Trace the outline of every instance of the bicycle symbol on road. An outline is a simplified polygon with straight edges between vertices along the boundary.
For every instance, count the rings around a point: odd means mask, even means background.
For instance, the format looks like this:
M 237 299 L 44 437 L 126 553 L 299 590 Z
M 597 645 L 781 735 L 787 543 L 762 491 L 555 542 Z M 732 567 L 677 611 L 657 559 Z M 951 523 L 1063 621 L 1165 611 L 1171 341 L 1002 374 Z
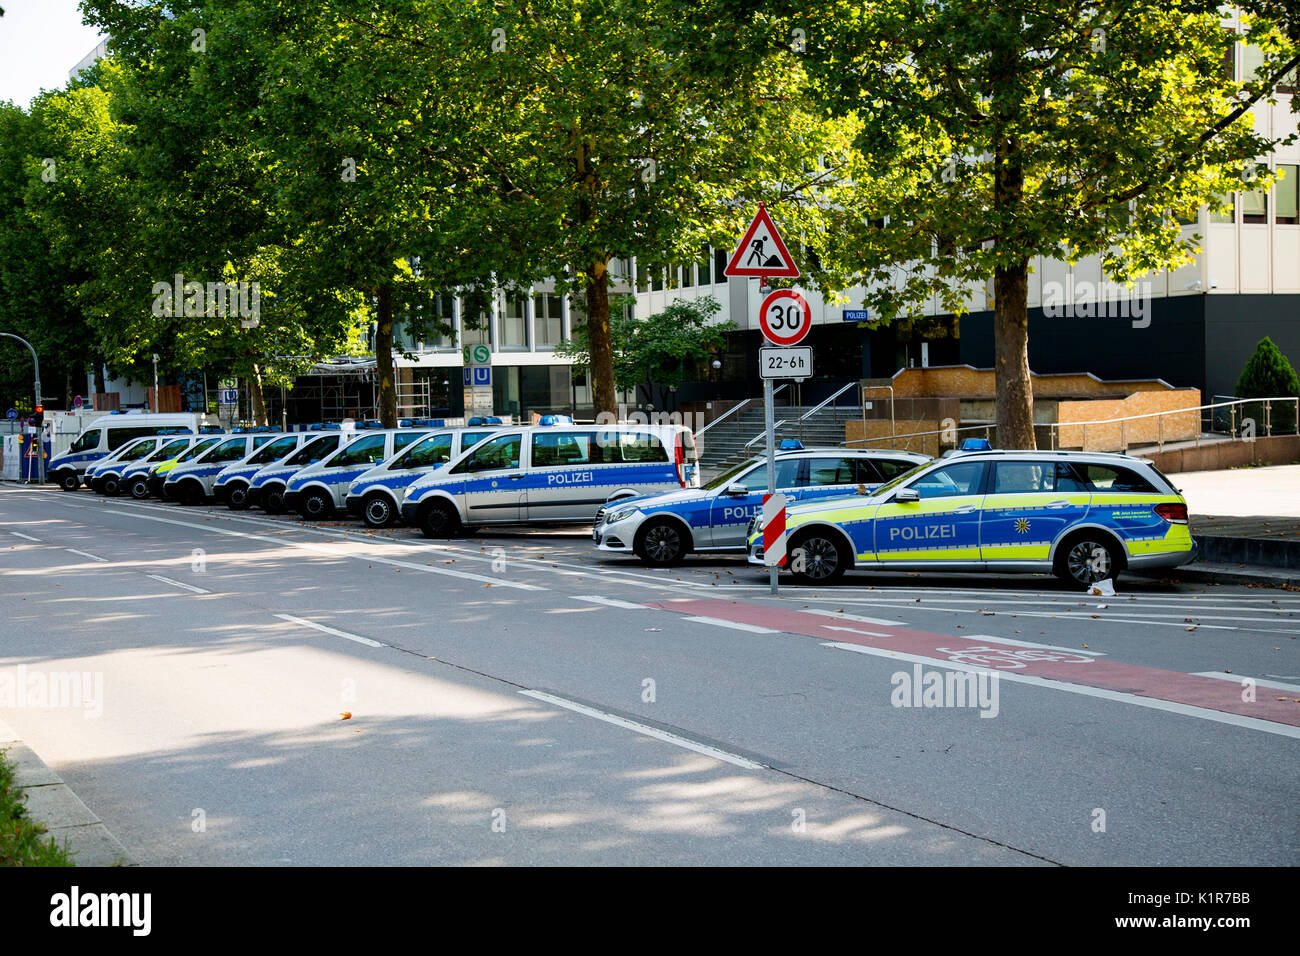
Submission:
M 1028 663 L 1041 662 L 1076 663 L 1091 663 L 1096 660 L 1090 656 L 1040 649 L 1014 649 L 983 646 L 975 646 L 963 649 L 936 648 L 938 651 L 947 655 L 949 661 L 999 669 L 1011 669 L 1024 668 Z

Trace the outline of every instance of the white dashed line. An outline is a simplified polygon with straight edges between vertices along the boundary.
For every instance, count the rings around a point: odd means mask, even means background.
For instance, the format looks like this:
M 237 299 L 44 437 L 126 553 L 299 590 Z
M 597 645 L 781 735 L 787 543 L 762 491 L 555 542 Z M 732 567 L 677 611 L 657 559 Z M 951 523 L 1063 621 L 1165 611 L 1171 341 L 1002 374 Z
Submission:
M 107 563 L 108 559 L 82 551 L 70 548 L 65 548 L 64 550 L 82 557 L 90 559 L 99 562 Z
M 581 601 L 622 609 L 656 611 L 660 609 L 621 600 L 591 595 L 576 595 L 572 598 Z
M 781 631 L 743 623 L 703 616 L 687 616 L 684 620 L 754 633 L 771 634 L 783 633 Z
M 9 532 L 16 536 L 28 541 L 40 543 L 41 539 L 36 538 L 16 531 Z
M 1221 672 L 1198 672 L 1195 676 L 1221 679 L 1239 684 L 1243 681 L 1252 680 L 1256 686 L 1272 689 L 1300 692 L 1300 685 L 1292 684 L 1270 680 L 1250 677 L 1246 675 L 1240 675 Z
M 333 628 L 288 614 L 275 614 L 274 616 L 280 619 L 352 641 L 364 645 L 377 648 L 387 646 L 379 642 Z
M 212 593 L 211 591 L 168 578 L 160 575 L 152 574 L 146 574 L 147 577 L 165 584 L 181 588 L 188 591 L 201 594 L 208 594 Z

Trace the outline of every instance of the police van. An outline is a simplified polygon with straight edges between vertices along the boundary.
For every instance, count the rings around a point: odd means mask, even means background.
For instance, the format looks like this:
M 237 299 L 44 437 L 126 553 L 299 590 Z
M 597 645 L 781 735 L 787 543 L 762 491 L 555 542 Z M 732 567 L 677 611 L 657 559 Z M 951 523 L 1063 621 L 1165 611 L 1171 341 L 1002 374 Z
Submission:
M 1196 553 L 1183 497 L 1149 460 L 1117 454 L 1072 452 L 983 450 L 949 455 L 896 478 L 868 496 L 794 504 L 786 514 L 787 564 L 798 582 L 816 584 L 830 583 L 852 568 L 949 571 L 1052 572 L 1071 585 L 1085 587 L 1123 571 L 1175 567 L 1193 560 Z M 750 563 L 764 563 L 761 517 L 749 541 Z
M 761 509 L 767 486 L 767 457 L 759 456 L 741 463 L 696 490 L 679 490 L 659 495 L 628 499 L 598 511 L 592 536 L 600 551 L 637 555 L 646 565 L 665 566 L 676 564 L 691 552 L 745 552 L 748 526 Z M 791 447 L 775 454 L 775 488 L 791 501 L 803 501 L 873 489 L 931 459 L 925 454 L 881 450 L 855 450 L 836 447 L 804 449 L 799 442 L 790 442 Z
M 51 459 L 47 471 L 49 478 L 66 491 L 76 491 L 87 468 L 121 446 L 135 439 L 147 436 L 197 432 L 203 424 L 203 416 L 198 414 L 163 414 L 110 412 L 96 419 L 81 432 L 66 452 Z
M 313 520 L 328 518 L 336 511 L 345 507 L 344 499 L 353 481 L 376 464 L 391 457 L 430 433 L 432 429 L 367 430 L 360 433 L 332 454 L 299 470 L 288 479 L 284 494 L 285 510 L 298 510 L 303 518 Z
M 148 493 L 159 499 L 164 499 L 164 484 L 171 471 L 177 467 L 192 461 L 205 453 L 228 436 L 223 433 L 219 435 L 205 435 L 175 457 L 155 463 L 149 468 L 147 479 Z
M 272 432 L 247 432 L 225 438 L 187 462 L 179 463 L 165 475 L 161 497 L 189 505 L 204 503 L 212 494 L 212 486 L 218 474 L 231 463 L 245 459 L 249 454 L 283 434 Z
M 83 475 L 83 482 L 96 493 L 114 496 L 119 492 L 118 476 L 128 464 L 141 460 L 168 441 L 168 436 L 150 436 L 129 442 L 87 467 Z
M 486 438 L 500 431 L 499 427 L 455 428 L 437 431 L 427 435 L 382 463 L 364 472 L 352 482 L 345 497 L 345 505 L 349 514 L 360 517 L 368 527 L 379 528 L 390 526 L 398 519 L 405 488 L 424 475 L 440 467 Z
M 483 441 L 447 464 L 408 485 L 401 511 L 404 522 L 419 527 L 427 537 L 447 536 L 477 525 L 559 523 L 590 520 L 600 507 L 616 500 L 700 485 L 694 436 L 688 427 L 673 425 L 633 425 L 593 426 L 559 425 L 507 429 Z
M 330 431 L 321 432 L 314 431 L 305 433 L 310 437 L 304 444 L 284 458 L 266 465 L 251 476 L 247 493 L 249 505 L 261 507 L 267 514 L 280 514 L 285 510 L 284 495 L 288 480 L 297 472 L 303 468 L 316 463 L 336 451 L 344 440 L 353 437 L 352 432 Z
M 314 432 L 295 432 L 275 436 L 245 458 L 222 469 L 213 480 L 211 491 L 213 496 L 233 510 L 243 510 L 249 506 L 248 490 L 252 477 L 264 467 L 280 462 L 308 442 L 318 437 Z
M 205 440 L 205 436 L 193 435 L 181 437 L 165 438 L 158 448 L 138 461 L 124 464 L 117 478 L 119 493 L 124 491 L 137 500 L 149 497 L 148 479 L 152 468 L 164 461 L 174 460 L 197 442 Z

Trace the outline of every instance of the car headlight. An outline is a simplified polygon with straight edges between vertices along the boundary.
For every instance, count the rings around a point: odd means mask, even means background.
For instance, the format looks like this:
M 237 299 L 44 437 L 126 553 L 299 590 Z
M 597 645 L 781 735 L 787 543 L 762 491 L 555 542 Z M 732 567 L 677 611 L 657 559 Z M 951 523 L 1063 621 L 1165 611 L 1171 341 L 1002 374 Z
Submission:
M 754 518 L 751 523 L 749 533 L 751 535 L 761 532 L 765 524 L 761 515 Z
M 637 513 L 639 509 L 635 508 L 626 508 L 607 513 L 605 520 L 605 524 L 613 524 L 631 517 Z

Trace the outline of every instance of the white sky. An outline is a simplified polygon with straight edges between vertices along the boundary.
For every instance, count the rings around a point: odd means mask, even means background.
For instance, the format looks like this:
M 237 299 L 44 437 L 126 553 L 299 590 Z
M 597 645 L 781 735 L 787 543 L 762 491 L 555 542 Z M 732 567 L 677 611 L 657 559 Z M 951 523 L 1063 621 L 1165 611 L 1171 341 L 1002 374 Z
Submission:
M 26 109 L 32 97 L 42 89 L 61 89 L 68 81 L 68 71 L 98 44 L 100 36 L 97 30 L 82 24 L 77 0 L 0 0 L 5 16 L 0 18 L 0 101 L 10 100 Z

